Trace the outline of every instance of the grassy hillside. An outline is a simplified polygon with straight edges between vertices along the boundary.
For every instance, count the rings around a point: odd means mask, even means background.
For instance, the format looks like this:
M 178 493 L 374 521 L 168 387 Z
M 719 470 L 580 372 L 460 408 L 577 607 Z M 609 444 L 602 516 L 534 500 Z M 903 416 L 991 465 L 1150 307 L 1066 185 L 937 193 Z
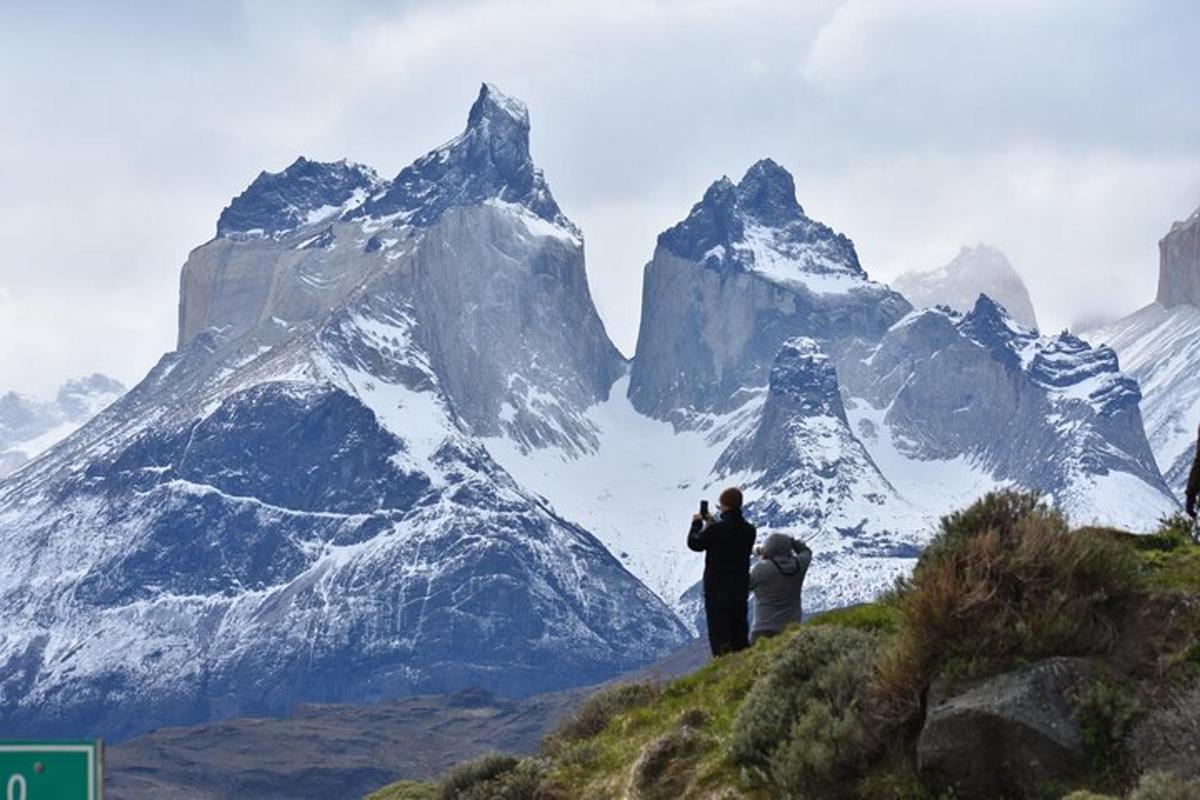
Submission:
M 488 757 L 455 767 L 437 784 L 395 784 L 370 796 L 372 800 L 565 800 L 573 798 L 717 799 L 748 798 L 938 798 L 917 775 L 915 752 L 931 684 L 944 694 L 1051 656 L 1081 657 L 1096 665 L 1094 675 L 1072 700 L 1092 767 L 1069 786 L 1046 786 L 1036 796 L 1079 798 L 1129 795 L 1141 799 L 1200 796 L 1200 785 L 1160 774 L 1142 777 L 1130 735 L 1140 720 L 1200 685 L 1200 547 L 1191 540 L 1186 518 L 1167 519 L 1159 532 L 1146 537 L 1098 528 L 1069 530 L 1064 520 L 1025 494 L 993 494 L 944 522 L 911 578 L 874 604 L 833 612 L 746 651 L 716 659 L 695 673 L 667 685 L 625 684 L 595 694 L 529 758 Z M 1200 709 L 1180 707 L 1181 726 L 1200 724 Z

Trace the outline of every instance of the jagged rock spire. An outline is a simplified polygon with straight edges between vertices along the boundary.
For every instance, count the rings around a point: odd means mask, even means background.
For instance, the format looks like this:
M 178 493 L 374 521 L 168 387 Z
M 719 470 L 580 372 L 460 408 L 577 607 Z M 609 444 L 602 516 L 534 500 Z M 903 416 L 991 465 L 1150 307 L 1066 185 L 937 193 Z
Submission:
M 484 83 L 468 114 L 466 130 L 456 138 L 422 157 L 399 173 L 385 193 L 348 213 L 347 218 L 396 216 L 400 224 L 430 225 L 449 207 L 474 205 L 493 200 L 523 205 L 542 219 L 573 229 L 553 198 L 541 172 L 533 163 L 529 146 L 530 125 L 528 111 L 523 103 L 504 94 L 492 84 Z

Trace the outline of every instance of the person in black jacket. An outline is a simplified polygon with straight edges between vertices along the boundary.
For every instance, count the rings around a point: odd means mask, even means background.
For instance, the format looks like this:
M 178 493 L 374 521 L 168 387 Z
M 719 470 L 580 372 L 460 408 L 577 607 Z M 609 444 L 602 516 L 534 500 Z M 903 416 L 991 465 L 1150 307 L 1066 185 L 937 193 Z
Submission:
M 1194 462 L 1190 472 L 1186 488 L 1186 510 L 1188 515 L 1195 519 L 1197 515 L 1197 500 L 1200 493 L 1200 439 L 1198 439 L 1197 448 Z
M 711 652 L 715 656 L 744 649 L 749 646 L 747 611 L 747 601 L 749 590 L 749 564 L 757 531 L 742 515 L 743 496 L 739 489 L 730 487 L 722 492 L 719 499 L 719 517 L 694 515 L 687 541 L 690 550 L 705 553 L 705 568 L 703 582 L 706 618 Z

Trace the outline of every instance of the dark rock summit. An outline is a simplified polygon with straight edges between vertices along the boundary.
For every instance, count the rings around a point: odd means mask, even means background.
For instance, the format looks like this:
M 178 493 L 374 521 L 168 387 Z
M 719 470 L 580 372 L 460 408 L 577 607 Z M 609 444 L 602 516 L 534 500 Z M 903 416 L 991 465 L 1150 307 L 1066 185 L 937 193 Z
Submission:
M 796 197 L 794 180 L 790 173 L 771 159 L 763 159 L 751 166 L 737 185 L 726 176 L 712 184 L 684 221 L 659 235 L 658 245 L 679 257 L 715 266 L 733 266 L 751 270 L 767 255 L 747 242 L 747 229 L 770 228 L 773 247 L 801 262 L 801 270 L 818 272 L 846 272 L 865 276 L 849 238 L 806 216 Z
M 295 162 L 279 173 L 262 172 L 220 215 L 217 226 L 217 237 L 245 237 L 258 236 L 273 237 L 314 221 L 313 217 L 326 218 L 342 211 L 345 205 L 357 196 L 360 202 L 379 187 L 379 179 L 370 168 L 344 160 L 328 163 L 316 162 L 300 156 Z

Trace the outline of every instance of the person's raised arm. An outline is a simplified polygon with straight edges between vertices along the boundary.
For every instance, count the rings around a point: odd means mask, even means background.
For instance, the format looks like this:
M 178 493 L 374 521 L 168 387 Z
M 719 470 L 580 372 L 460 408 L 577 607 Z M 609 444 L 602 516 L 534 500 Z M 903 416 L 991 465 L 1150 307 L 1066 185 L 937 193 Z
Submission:
M 708 549 L 710 545 L 710 537 L 706 535 L 707 533 L 704 519 L 697 513 L 693 518 L 687 540 L 687 546 L 692 550 L 696 552 L 702 552 Z
M 811 563 L 812 557 L 812 550 L 805 542 L 794 538 L 792 541 L 792 548 L 799 562 L 806 568 Z

